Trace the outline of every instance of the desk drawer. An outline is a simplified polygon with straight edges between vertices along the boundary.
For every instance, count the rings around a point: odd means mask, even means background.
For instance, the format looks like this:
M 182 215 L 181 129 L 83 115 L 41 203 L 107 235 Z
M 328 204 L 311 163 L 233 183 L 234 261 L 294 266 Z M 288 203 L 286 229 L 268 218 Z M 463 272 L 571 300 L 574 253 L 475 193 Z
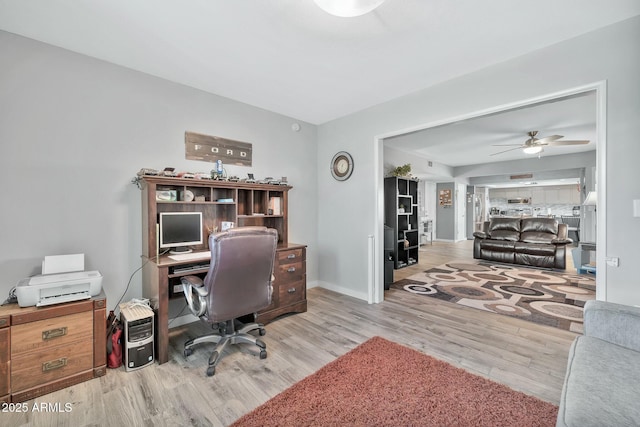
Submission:
M 51 348 L 44 351 L 29 353 L 11 359 L 11 387 L 13 393 L 56 380 L 84 371 L 93 370 L 93 340 L 91 336 L 89 338 L 61 346 Z
M 290 250 L 283 250 L 277 252 L 277 264 L 280 265 L 299 262 L 303 260 L 303 249 L 294 249 Z
M 78 313 L 46 319 L 14 326 L 11 329 L 11 359 L 29 352 L 34 352 L 38 354 L 48 353 L 51 348 L 80 340 L 92 340 L 93 334 L 93 311 L 86 311 Z
M 279 285 L 279 303 L 281 307 L 293 304 L 300 301 L 304 300 L 305 298 L 306 289 L 304 279 L 293 283 L 283 284 Z
M 282 287 L 284 284 L 302 280 L 305 275 L 305 267 L 302 261 L 297 262 L 279 265 L 277 266 L 275 274 L 275 279 L 278 286 Z

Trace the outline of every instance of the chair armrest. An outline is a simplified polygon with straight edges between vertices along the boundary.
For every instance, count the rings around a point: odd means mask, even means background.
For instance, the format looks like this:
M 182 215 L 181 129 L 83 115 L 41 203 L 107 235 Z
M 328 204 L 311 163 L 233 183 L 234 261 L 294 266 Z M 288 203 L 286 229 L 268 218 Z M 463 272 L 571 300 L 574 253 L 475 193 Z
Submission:
M 181 281 L 185 298 L 190 309 L 195 316 L 200 317 L 204 315 L 207 309 L 206 298 L 205 298 L 209 293 L 200 277 L 189 275 L 191 276 L 182 276 Z M 193 298 L 193 290 L 195 290 L 198 296 L 198 301 L 196 302 Z
M 625 305 L 602 301 L 590 300 L 585 304 L 584 311 L 584 335 L 601 339 L 636 351 L 640 351 L 640 335 L 638 332 L 640 329 L 640 307 L 629 306 Z
M 474 237 L 481 239 L 486 239 L 490 236 L 487 235 L 487 233 L 480 231 L 475 231 L 473 234 Z
M 197 276 L 189 275 L 191 276 L 183 276 L 181 279 L 181 284 L 191 286 L 198 292 L 199 295 L 205 296 L 209 293 L 204 286 L 203 280 Z

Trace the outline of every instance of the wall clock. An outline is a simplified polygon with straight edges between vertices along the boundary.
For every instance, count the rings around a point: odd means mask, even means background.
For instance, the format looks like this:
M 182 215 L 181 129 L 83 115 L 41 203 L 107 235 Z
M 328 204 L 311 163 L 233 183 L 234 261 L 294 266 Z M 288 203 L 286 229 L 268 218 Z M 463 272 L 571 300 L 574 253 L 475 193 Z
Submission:
M 331 162 L 331 173 L 333 177 L 337 180 L 342 181 L 347 180 L 351 175 L 353 171 L 354 164 L 352 156 L 348 152 L 342 151 L 335 154 Z

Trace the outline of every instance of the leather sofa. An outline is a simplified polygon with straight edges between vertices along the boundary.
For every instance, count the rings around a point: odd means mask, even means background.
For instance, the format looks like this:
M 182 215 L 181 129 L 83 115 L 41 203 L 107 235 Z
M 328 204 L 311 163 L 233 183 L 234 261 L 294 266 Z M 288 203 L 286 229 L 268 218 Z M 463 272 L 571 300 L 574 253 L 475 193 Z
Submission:
M 555 218 L 540 218 L 498 217 L 484 223 L 482 231 L 474 232 L 474 258 L 498 262 L 556 269 L 566 269 L 566 245 L 572 243 L 572 239 L 568 238 L 568 229 L 566 224 L 559 223 Z

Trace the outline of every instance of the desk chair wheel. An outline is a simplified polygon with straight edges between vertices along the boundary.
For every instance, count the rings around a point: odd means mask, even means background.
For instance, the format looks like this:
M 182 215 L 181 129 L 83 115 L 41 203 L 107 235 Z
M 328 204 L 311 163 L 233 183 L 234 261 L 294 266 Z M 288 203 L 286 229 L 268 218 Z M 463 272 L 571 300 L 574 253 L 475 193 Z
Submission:
M 266 334 L 266 330 L 264 328 L 260 328 L 259 330 L 259 334 L 260 336 L 264 336 Z
M 255 343 L 260 349 L 260 354 L 259 352 L 260 358 L 261 359 L 265 359 L 267 356 L 266 345 L 262 340 L 258 339 L 257 338 Z
M 194 351 L 190 348 L 185 348 L 183 354 L 184 352 L 184 356 L 186 357 L 190 356 L 193 352 Z
M 208 367 L 206 371 L 206 375 L 210 377 L 215 375 L 215 366 L 210 366 L 212 367 Z

